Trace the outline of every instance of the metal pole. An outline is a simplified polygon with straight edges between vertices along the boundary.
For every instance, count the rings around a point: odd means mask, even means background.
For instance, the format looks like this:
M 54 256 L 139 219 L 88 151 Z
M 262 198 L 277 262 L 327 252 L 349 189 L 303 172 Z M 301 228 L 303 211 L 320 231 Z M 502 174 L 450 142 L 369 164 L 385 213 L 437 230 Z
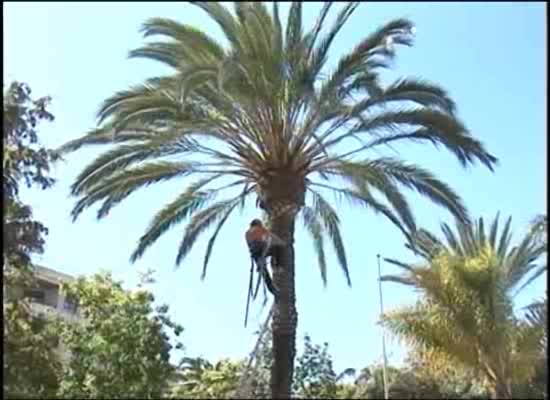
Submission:
M 383 326 L 381 326 L 382 332 L 382 340 L 383 362 L 383 373 L 384 395 L 385 400 L 389 399 L 388 387 L 387 376 L 387 362 L 385 342 L 385 334 Z M 380 319 L 383 315 L 383 305 L 382 290 L 381 277 L 380 258 L 380 254 L 377 254 L 378 268 L 379 298 L 380 296 Z

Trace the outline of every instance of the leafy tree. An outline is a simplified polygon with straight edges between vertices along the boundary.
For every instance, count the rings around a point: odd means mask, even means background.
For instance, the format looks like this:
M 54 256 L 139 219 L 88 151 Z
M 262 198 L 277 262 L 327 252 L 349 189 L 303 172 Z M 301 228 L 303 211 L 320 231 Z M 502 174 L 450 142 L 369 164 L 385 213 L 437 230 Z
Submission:
M 338 374 L 333 370 L 332 357 L 328 350 L 328 342 L 321 345 L 313 343 L 310 336 L 306 334 L 304 338 L 304 348 L 303 353 L 298 355 L 293 380 L 293 395 L 302 398 L 347 398 L 348 394 L 354 391 L 340 382 L 346 376 L 354 375 L 355 371 L 351 367 Z M 241 383 L 251 386 L 251 392 L 247 393 L 247 397 L 260 398 L 271 398 L 269 391 L 269 373 L 273 360 L 271 348 L 271 340 L 269 335 L 265 335 L 261 339 L 258 350 L 255 355 L 255 362 L 249 374 L 249 380 Z
M 294 365 L 297 318 L 295 295 L 294 234 L 298 214 L 313 238 L 322 277 L 326 282 L 325 238 L 332 243 L 347 282 L 351 284 L 338 215 L 326 196 L 330 193 L 357 206 L 368 208 L 383 215 L 406 235 L 416 227 L 413 212 L 401 189 L 413 189 L 462 220 L 469 220 L 461 197 L 424 167 L 398 159 L 378 156 L 381 146 L 413 142 L 441 145 L 453 154 L 464 167 L 478 161 L 492 170 L 496 160 L 456 116 L 456 105 L 444 89 L 426 80 L 407 78 L 383 85 L 379 76 L 395 57 L 397 46 L 413 44 L 413 24 L 405 19 L 394 19 L 363 38 L 328 71 L 327 62 L 334 39 L 356 9 L 360 2 L 344 3 L 332 24 L 325 22 L 333 2 L 325 3 L 314 26 L 303 26 L 301 2 L 292 2 L 284 30 L 276 1 L 271 14 L 263 2 L 235 2 L 233 14 L 219 2 L 193 2 L 218 24 L 228 42 L 227 46 L 196 28 L 169 19 L 151 18 L 142 26 L 145 37 L 160 36 L 170 39 L 151 42 L 131 52 L 131 57 L 151 59 L 173 68 L 171 74 L 149 78 L 143 83 L 118 92 L 103 102 L 99 112 L 99 127 L 63 146 L 65 151 L 73 151 L 83 146 L 102 145 L 107 149 L 81 172 L 71 188 L 78 200 L 72 212 L 73 218 L 92 205 L 100 203 L 98 218 L 103 218 L 133 192 L 151 184 L 184 177 L 197 179 L 156 213 L 130 258 L 135 262 L 166 231 L 188 218 L 189 222 L 177 252 L 176 263 L 180 264 L 204 231 L 214 227 L 205 258 L 203 277 L 216 236 L 233 211 L 238 210 L 249 196 L 256 196 L 257 204 L 266 212 L 270 227 L 286 244 L 273 271 L 273 280 L 279 291 L 273 317 L 273 361 L 271 381 L 273 398 L 287 398 L 290 394 Z M 213 202 L 222 191 L 227 197 Z
M 538 355 L 538 348 L 542 335 L 541 331 L 515 316 L 513 310 L 513 297 L 520 283 L 538 268 L 536 261 L 546 252 L 546 247 L 536 241 L 532 233 L 526 234 L 516 246 L 511 247 L 511 217 L 507 220 L 503 232 L 498 237 L 498 214 L 487 233 L 482 218 L 474 225 L 463 225 L 458 222 L 455 234 L 446 224 L 442 224 L 446 245 L 428 231 L 420 231 L 416 245 L 416 253 L 425 258 L 425 264 L 417 265 L 387 260 L 405 270 L 401 276 L 389 275 L 382 279 L 411 286 L 421 291 L 423 298 L 414 306 L 407 307 L 388 313 L 383 320 L 393 333 L 425 351 L 441 367 L 446 366 L 451 369 L 458 365 L 470 368 L 485 379 L 494 398 L 512 398 L 512 384 L 528 381 L 535 372 L 533 360 Z
M 15 280 L 25 278 L 22 274 L 29 271 L 31 254 L 42 254 L 47 231 L 46 227 L 32 218 L 32 211 L 30 207 L 22 202 L 19 196 L 21 180 L 29 187 L 37 186 L 42 189 L 46 189 L 54 183 L 54 179 L 49 176 L 50 165 L 57 157 L 55 152 L 40 146 L 37 128 L 39 123 L 43 121 L 53 121 L 54 117 L 47 109 L 51 99 L 47 97 L 36 99 L 31 98 L 31 90 L 27 84 L 19 82 L 12 82 L 4 91 L 3 155 L 3 209 L 4 213 L 3 236 L 3 270 L 5 283 L 13 284 Z M 24 283 L 18 280 L 18 284 Z
M 33 272 L 30 256 L 42 253 L 47 229 L 44 225 L 33 219 L 31 208 L 22 201 L 19 195 L 21 181 L 29 187 L 37 186 L 42 189 L 50 187 L 54 181 L 48 174 L 51 161 L 56 158 L 54 152 L 43 147 L 39 144 L 37 128 L 40 122 L 53 120 L 53 115 L 46 110 L 50 100 L 49 96 L 33 100 L 29 86 L 20 82 L 13 82 L 4 90 L 3 157 L 3 292 L 3 324 L 4 328 L 3 351 L 3 396 L 8 398 L 53 397 L 58 385 L 58 362 L 51 344 L 55 342 L 55 335 L 46 321 L 33 315 L 30 310 L 28 302 L 17 296 L 16 288 L 20 290 L 32 284 Z
M 37 398 L 51 398 L 55 397 L 60 378 L 58 374 L 60 367 L 60 363 L 57 355 L 53 350 L 57 340 L 57 334 L 50 323 L 46 320 L 32 315 L 27 303 L 23 301 L 3 301 L 3 308 L 3 397 L 8 399 Z
M 324 342 L 323 346 L 313 344 L 309 335 L 305 335 L 304 340 L 304 353 L 297 358 L 297 363 L 293 382 L 294 392 L 301 398 L 336 398 L 339 388 L 339 382 L 344 376 L 351 375 L 356 372 L 352 369 L 347 369 L 339 375 L 334 371 L 332 364 L 332 358 L 328 351 L 328 343 Z
M 101 273 L 88 279 L 79 278 L 76 282 L 64 285 L 63 289 L 66 294 L 78 300 L 78 310 L 84 322 L 75 324 L 59 321 L 60 337 L 65 348 L 71 355 L 69 362 L 63 367 L 63 379 L 60 386 L 59 396 L 71 398 L 157 398 L 164 393 L 169 378 L 175 369 L 169 362 L 170 352 L 173 346 L 169 342 L 168 331 L 172 331 L 178 337 L 184 328 L 172 322 L 166 314 L 168 310 L 168 306 L 153 307 L 154 296 L 142 288 L 131 292 L 123 290 L 120 283 L 113 280 L 109 273 Z M 176 348 L 181 348 L 181 344 L 177 343 Z
M 242 373 L 243 363 L 224 359 L 219 361 L 214 365 L 207 361 L 199 357 L 200 358 L 185 358 L 180 368 L 179 381 L 172 391 L 171 397 L 175 398 L 192 399 L 221 399 L 234 398 L 236 393 L 240 374 Z

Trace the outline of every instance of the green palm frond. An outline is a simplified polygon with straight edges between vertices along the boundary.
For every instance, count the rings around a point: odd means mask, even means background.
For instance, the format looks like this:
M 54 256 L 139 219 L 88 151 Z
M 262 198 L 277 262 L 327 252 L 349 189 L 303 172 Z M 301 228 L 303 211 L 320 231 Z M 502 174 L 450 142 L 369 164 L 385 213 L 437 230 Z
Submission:
M 318 183 L 311 183 L 312 186 L 318 186 L 331 191 L 339 200 L 344 199 L 348 201 L 351 205 L 366 207 L 374 211 L 383 215 L 399 229 L 409 243 L 413 242 L 410 234 L 400 220 L 391 209 L 374 198 L 367 188 L 362 188 L 362 190 L 356 190 L 342 188 L 338 188 Z
M 139 127 L 134 125 L 126 131 L 118 133 L 115 136 L 111 125 L 107 125 L 100 128 L 90 130 L 90 131 L 81 137 L 70 141 L 59 147 L 56 151 L 62 154 L 75 151 L 79 149 L 83 146 L 121 143 L 145 140 L 149 138 L 152 131 L 150 128 Z
M 326 132 L 323 137 L 325 148 L 330 148 L 340 143 L 355 134 L 381 132 L 390 132 L 384 136 L 378 137 L 355 150 L 349 152 L 344 155 L 349 156 L 356 153 L 398 140 L 406 139 L 411 140 L 427 140 L 436 145 L 441 144 L 456 156 L 461 165 L 465 167 L 477 160 L 492 170 L 497 158 L 486 152 L 481 142 L 470 135 L 462 123 L 455 117 L 435 109 L 417 108 L 394 111 L 384 111 L 370 117 L 362 118 L 355 126 L 332 139 L 328 140 Z M 358 103 L 355 107 L 353 114 L 357 114 L 370 106 L 369 99 L 363 103 Z M 318 155 L 320 149 L 315 149 L 314 156 Z
M 200 190 L 214 180 L 221 177 L 222 173 L 201 180 L 191 185 L 181 194 L 174 200 L 161 209 L 154 217 L 146 230 L 145 234 L 139 239 L 139 244 L 132 254 L 130 260 L 134 262 L 142 256 L 147 248 L 149 247 L 161 236 L 169 229 L 206 205 L 208 201 L 212 200 L 216 194 L 216 191 L 208 190 Z
M 456 105 L 445 90 L 437 85 L 422 79 L 403 78 L 396 81 L 384 89 L 383 93 L 380 97 L 384 103 L 394 101 L 410 101 L 426 107 L 435 107 L 440 110 L 448 113 L 452 115 L 456 112 Z
M 415 281 L 409 278 L 395 275 L 384 275 L 379 279 L 383 282 L 391 282 L 398 283 L 409 286 L 415 286 Z
M 178 52 L 173 55 L 179 56 L 174 60 L 176 68 L 182 61 L 189 59 L 194 60 L 194 57 L 200 56 L 203 58 L 209 58 L 214 61 L 218 61 L 224 58 L 225 52 L 222 45 L 199 29 L 189 25 L 181 24 L 173 20 L 164 18 L 149 18 L 142 26 L 141 31 L 145 37 L 156 36 L 158 35 L 167 37 L 177 42 L 176 48 Z M 129 56 L 137 56 L 134 50 Z M 171 43 L 162 42 L 166 45 Z
M 230 206 L 227 210 L 225 214 L 221 217 L 212 235 L 208 242 L 203 265 L 203 270 L 200 278 L 204 280 L 206 274 L 207 266 L 217 237 L 223 226 L 233 211 L 237 206 L 241 206 L 241 211 L 246 197 L 256 188 L 245 185 L 243 191 L 238 198 L 234 206 Z
M 328 236 L 331 241 L 341 268 L 346 278 L 349 287 L 351 287 L 351 281 L 344 244 L 340 230 L 340 221 L 336 210 L 332 207 L 328 201 L 324 199 L 321 195 L 313 190 L 309 190 L 313 197 L 313 209 L 323 225 Z
M 396 182 L 408 188 L 413 189 L 429 198 L 435 203 L 447 209 L 460 221 L 468 222 L 470 218 L 461 198 L 446 184 L 438 179 L 428 171 L 418 166 L 411 164 L 407 164 L 392 158 L 380 158 L 371 161 L 357 162 L 338 162 L 331 169 L 327 168 L 326 173 L 334 172 L 357 179 L 361 179 L 365 184 L 373 186 L 382 192 L 391 202 L 395 202 L 396 211 L 401 214 L 404 221 L 411 230 L 415 230 L 415 223 L 406 201 L 402 196 L 396 197 L 397 189 L 386 182 L 392 183 Z
M 234 198 L 228 200 L 220 201 L 194 214 L 188 224 L 185 230 L 184 235 L 179 247 L 176 259 L 176 265 L 179 265 L 181 262 L 189 252 L 196 241 L 201 234 L 210 227 L 213 223 L 223 221 L 228 218 L 230 214 L 239 204 L 243 196 L 246 196 L 252 191 L 250 190 L 241 194 Z M 202 274 L 205 275 L 205 267 Z
M 408 203 L 397 187 L 392 176 L 387 176 L 389 175 L 377 168 L 370 168 L 367 163 L 362 164 L 358 163 L 340 162 L 333 170 L 345 179 L 349 180 L 353 186 L 359 190 L 363 190 L 363 188 L 373 187 L 382 194 L 383 194 L 392 207 L 410 231 L 414 231 L 417 227 L 412 212 Z M 326 170 L 327 174 L 334 173 L 330 170 Z
M 137 163 L 153 158 L 158 158 L 180 154 L 187 154 L 192 151 L 197 151 L 191 144 L 186 142 L 179 134 L 171 134 L 134 144 L 126 145 L 121 145 L 109 151 L 103 153 L 88 165 L 77 177 L 71 188 L 71 194 L 78 195 L 83 193 L 102 180 L 111 177 L 122 169 Z
M 74 221 L 78 218 L 82 211 L 97 202 L 103 200 L 103 203 L 97 215 L 98 219 L 105 217 L 112 208 L 136 190 L 146 186 L 180 176 L 188 175 L 192 170 L 194 164 L 186 162 L 152 162 L 142 166 L 129 169 L 125 169 L 99 182 L 84 193 L 82 199 L 77 202 L 71 213 Z
M 322 280 L 325 287 L 327 283 L 327 272 L 326 259 L 324 249 L 323 228 L 316 214 L 315 210 L 307 206 L 303 206 L 301 213 L 303 218 L 303 222 L 306 229 L 311 236 L 313 241 L 314 247 L 317 257 Z
M 207 13 L 218 25 L 223 31 L 225 36 L 230 42 L 233 48 L 240 50 L 241 48 L 241 43 L 239 39 L 239 33 L 237 23 L 231 13 L 223 6 L 219 2 L 211 1 L 206 2 L 204 1 L 191 1 L 190 3 L 197 6 Z

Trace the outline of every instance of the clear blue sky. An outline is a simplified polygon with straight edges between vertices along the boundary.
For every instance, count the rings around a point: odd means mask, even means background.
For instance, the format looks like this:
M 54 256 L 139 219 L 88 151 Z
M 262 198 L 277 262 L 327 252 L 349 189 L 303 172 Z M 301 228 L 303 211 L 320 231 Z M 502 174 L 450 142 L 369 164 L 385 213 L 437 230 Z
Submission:
M 401 50 L 394 69 L 386 77 L 417 76 L 437 82 L 447 88 L 458 104 L 460 117 L 501 161 L 494 175 L 480 166 L 464 171 L 450 154 L 412 145 L 401 149 L 402 157 L 430 168 L 463 196 L 473 215 L 492 218 L 499 209 L 503 215 L 513 215 L 513 224 L 519 237 L 531 217 L 546 211 L 546 93 L 545 20 L 544 3 L 362 3 L 334 44 L 333 56 L 338 56 L 383 23 L 398 17 L 408 17 L 417 24 L 416 46 Z M 242 328 L 249 266 L 248 254 L 241 235 L 256 210 L 248 209 L 242 217 L 233 217 L 220 235 L 205 282 L 199 280 L 205 243 L 199 244 L 179 270 L 174 270 L 175 251 L 184 227 L 178 227 L 165 236 L 134 266 L 127 259 L 153 213 L 182 188 L 173 184 L 157 185 L 134 195 L 102 222 L 95 221 L 95 208 L 72 224 L 69 214 L 75 200 L 69 197 L 69 187 L 78 172 L 99 153 L 95 148 L 73 154 L 53 171 L 59 183 L 49 191 L 24 191 L 25 200 L 33 206 L 36 217 L 50 228 L 45 254 L 36 261 L 70 274 L 91 274 L 105 267 L 131 287 L 136 284 L 137 270 L 152 267 L 157 270 L 154 292 L 160 302 L 168 302 L 173 317 L 185 326 L 184 339 L 189 355 L 202 355 L 212 360 L 222 357 L 243 357 L 252 349 L 253 332 L 260 321 L 258 303 L 252 311 L 252 322 L 246 330 Z M 44 145 L 55 147 L 76 137 L 95 125 L 94 115 L 101 101 L 112 93 L 164 71 L 155 63 L 125 58 L 130 50 L 142 44 L 139 26 L 149 17 L 170 17 L 219 35 L 217 27 L 198 9 L 185 3 L 7 3 L 4 8 L 4 81 L 15 79 L 30 83 L 35 96 L 52 95 L 55 122 L 39 128 Z M 400 259 L 411 259 L 398 232 L 381 217 L 358 210 L 344 209 L 341 213 L 354 288 L 348 289 L 331 252 L 329 258 L 329 286 L 324 290 L 309 241 L 300 229 L 297 234 L 297 295 L 300 339 L 308 331 L 315 342 L 329 341 L 336 368 L 359 367 L 380 358 L 380 332 L 376 324 L 379 308 L 376 275 L 376 253 Z M 440 221 L 451 221 L 448 214 L 412 194 L 417 220 L 426 228 L 437 231 Z M 414 294 L 407 289 L 386 283 L 384 291 L 386 309 L 414 301 Z M 543 279 L 518 298 L 518 306 L 543 293 Z M 319 9 L 319 3 L 304 4 L 304 22 L 311 25 Z M 389 352 L 394 363 L 403 358 L 404 350 L 391 340 Z

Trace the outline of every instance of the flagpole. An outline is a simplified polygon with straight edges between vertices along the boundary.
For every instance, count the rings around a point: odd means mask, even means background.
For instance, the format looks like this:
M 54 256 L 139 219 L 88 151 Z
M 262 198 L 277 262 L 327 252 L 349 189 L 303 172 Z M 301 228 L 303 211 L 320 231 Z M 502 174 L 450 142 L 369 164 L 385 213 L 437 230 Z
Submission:
M 382 333 L 382 341 L 383 363 L 383 373 L 384 395 L 385 400 L 389 399 L 388 387 L 387 376 L 387 360 L 385 342 L 385 334 L 383 325 L 381 325 Z M 379 297 L 380 301 L 380 318 L 382 318 L 384 312 L 383 309 L 383 303 L 381 278 L 380 255 L 381 254 L 377 254 L 378 268 Z

